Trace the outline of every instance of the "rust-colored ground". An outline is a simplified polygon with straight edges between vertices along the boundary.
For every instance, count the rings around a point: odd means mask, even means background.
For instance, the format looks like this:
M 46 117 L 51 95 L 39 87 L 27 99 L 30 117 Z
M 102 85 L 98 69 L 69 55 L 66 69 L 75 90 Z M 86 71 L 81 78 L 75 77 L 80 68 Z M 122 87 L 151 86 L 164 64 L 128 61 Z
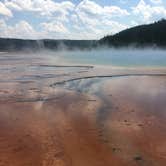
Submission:
M 116 159 L 109 148 L 103 144 L 98 135 L 98 131 L 95 124 L 95 114 L 98 104 L 92 104 L 80 97 L 72 94 L 68 94 L 68 97 L 64 97 L 61 101 L 50 101 L 42 103 L 38 102 L 34 103 L 20 103 L 6 102 L 0 103 L 0 141 L 0 166 L 30 166 L 28 165 L 36 166 L 53 166 L 70 165 L 80 166 L 89 165 L 93 166 L 102 165 L 116 165 L 123 162 Z
M 72 91 L 59 92 L 58 97 L 43 101 L 14 99 L 18 97 L 2 100 L 0 103 L 0 166 L 138 166 L 165 166 L 166 160 L 166 109 L 166 101 L 165 78 L 151 77 L 136 77 L 132 78 L 122 78 L 110 80 L 105 82 L 102 87 L 102 97 L 93 95 L 76 93 Z

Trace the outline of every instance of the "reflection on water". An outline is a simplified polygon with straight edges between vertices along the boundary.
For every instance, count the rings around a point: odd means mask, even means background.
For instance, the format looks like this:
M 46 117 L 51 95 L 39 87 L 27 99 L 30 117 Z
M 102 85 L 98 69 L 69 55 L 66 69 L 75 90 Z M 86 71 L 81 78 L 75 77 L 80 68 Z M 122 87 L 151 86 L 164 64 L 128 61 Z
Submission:
M 125 76 L 127 77 L 101 78 L 91 78 L 67 81 L 61 84 L 57 84 L 54 88 L 60 88 L 83 94 L 88 97 L 88 101 L 91 103 L 97 103 L 96 98 L 102 103 L 98 109 L 96 113 L 96 122 L 99 129 L 99 136 L 102 141 L 110 147 L 115 155 L 120 156 L 125 160 L 129 160 L 133 157 L 135 161 L 141 163 L 144 165 L 160 165 L 164 166 L 163 164 L 166 160 L 165 156 L 166 154 L 166 147 L 165 149 L 166 141 L 165 142 L 166 134 L 166 129 L 165 125 L 166 119 L 166 77 L 164 76 L 159 77 L 155 76 Z
M 79 92 L 93 94 L 97 93 L 98 90 L 99 92 L 100 86 L 102 83 L 103 80 L 104 82 L 104 78 L 89 78 L 87 79 L 83 79 L 72 81 L 67 82 L 63 84 L 59 85 L 59 87 L 61 87 L 65 88 L 69 90 L 74 90 Z
M 99 114 L 100 120 L 101 122 L 101 117 L 105 116 L 104 112 L 106 112 L 107 108 L 111 108 L 112 106 L 112 102 L 113 102 L 112 98 L 114 98 L 113 93 L 116 93 L 116 99 L 115 103 L 122 98 L 122 100 L 127 102 L 131 104 L 130 102 L 133 101 L 137 106 L 139 108 L 149 112 L 157 114 L 166 118 L 166 114 L 165 110 L 166 106 L 166 76 L 157 77 L 157 75 L 155 76 L 135 76 L 115 77 L 111 78 L 107 77 L 99 78 L 91 78 L 75 80 L 70 80 L 61 84 L 58 84 L 54 87 L 59 89 L 60 88 L 84 94 L 93 96 L 97 96 L 103 103 L 103 107 L 99 110 Z

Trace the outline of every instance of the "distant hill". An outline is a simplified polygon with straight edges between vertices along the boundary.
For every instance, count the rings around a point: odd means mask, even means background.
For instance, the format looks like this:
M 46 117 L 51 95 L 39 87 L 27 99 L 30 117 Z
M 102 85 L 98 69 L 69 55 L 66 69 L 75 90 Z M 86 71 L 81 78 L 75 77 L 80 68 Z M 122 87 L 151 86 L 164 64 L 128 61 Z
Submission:
M 16 39 L 4 38 L 0 38 L 0 51 L 16 51 L 29 50 L 36 51 L 44 49 L 60 50 L 67 49 L 88 49 L 93 48 L 96 42 L 95 40 L 53 40 L 49 39 L 39 40 L 30 40 Z
M 114 47 L 128 46 L 132 45 L 137 47 L 142 46 L 140 47 L 153 46 L 166 47 L 166 20 L 164 19 L 163 19 L 159 21 L 151 24 L 146 25 L 142 25 L 127 29 L 120 32 L 114 35 L 107 36 L 99 40 L 99 45 L 116 46 Z

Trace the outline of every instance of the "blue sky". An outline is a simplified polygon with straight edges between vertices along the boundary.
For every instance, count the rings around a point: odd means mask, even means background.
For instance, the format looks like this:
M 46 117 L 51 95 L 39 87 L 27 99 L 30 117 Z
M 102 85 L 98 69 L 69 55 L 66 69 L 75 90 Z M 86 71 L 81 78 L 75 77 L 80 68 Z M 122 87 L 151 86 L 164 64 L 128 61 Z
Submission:
M 162 18 L 166 18 L 166 0 L 73 0 L 69 1 L 67 0 L 0 0 L 0 37 L 19 38 L 39 39 L 43 38 L 64 39 L 98 39 L 106 35 L 116 33 L 124 29 L 141 24 L 147 24 L 158 20 Z

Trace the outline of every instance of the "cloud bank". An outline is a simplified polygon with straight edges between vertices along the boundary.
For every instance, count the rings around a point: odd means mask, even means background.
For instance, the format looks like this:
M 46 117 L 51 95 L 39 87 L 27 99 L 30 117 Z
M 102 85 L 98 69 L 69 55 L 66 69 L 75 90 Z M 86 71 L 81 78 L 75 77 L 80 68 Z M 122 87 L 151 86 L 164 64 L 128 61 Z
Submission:
M 63 1 L 59 2 L 52 0 L 4 0 L 0 2 L 0 37 L 21 38 L 39 39 L 42 38 L 67 39 L 98 39 L 108 34 L 113 34 L 118 32 L 131 26 L 150 22 L 161 18 L 166 16 L 166 7 L 162 0 L 140 0 L 133 6 L 127 7 L 130 1 L 126 0 L 117 0 L 118 4 L 100 4 L 92 0 L 82 0 L 80 3 L 76 4 L 71 1 Z

